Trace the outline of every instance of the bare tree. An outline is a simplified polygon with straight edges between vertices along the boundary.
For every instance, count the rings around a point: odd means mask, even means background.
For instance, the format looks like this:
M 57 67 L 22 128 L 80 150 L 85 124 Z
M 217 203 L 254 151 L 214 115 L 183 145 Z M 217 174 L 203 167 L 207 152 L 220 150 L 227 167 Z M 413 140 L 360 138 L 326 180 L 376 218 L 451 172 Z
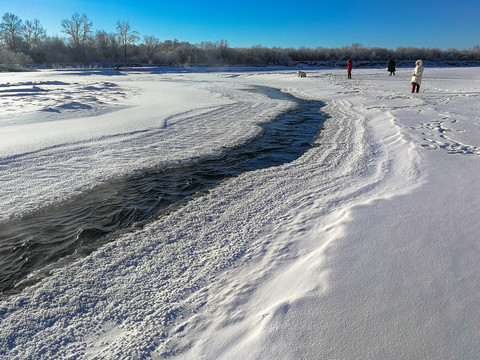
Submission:
M 222 39 L 216 44 L 218 49 L 220 58 L 224 61 L 228 59 L 229 55 L 229 45 L 227 41 Z
M 88 39 L 89 40 L 92 29 L 93 24 L 90 22 L 85 14 L 81 16 L 76 12 L 71 19 L 63 19 L 61 23 L 63 28 L 63 32 L 70 36 L 72 44 L 77 48 L 78 48 L 87 43 Z
M 25 21 L 24 32 L 23 30 L 24 37 L 29 49 L 37 47 L 45 40 L 46 36 L 46 32 L 37 19 L 32 20 L 34 21 L 28 21 L 30 20 Z
M 117 56 L 118 50 L 118 44 L 116 35 L 112 33 L 108 33 L 102 30 L 97 32 L 95 36 L 95 45 L 100 53 L 104 60 L 109 61 L 114 61 Z
M 23 27 L 22 20 L 18 16 L 11 13 L 5 13 L 2 18 L 2 22 L 0 24 L 0 35 L 4 43 L 9 50 L 15 51 L 19 49 L 22 40 L 21 36 L 23 31 Z
M 364 47 L 364 45 L 360 43 L 353 43 L 351 47 L 353 48 L 351 49 L 357 50 Z
M 160 42 L 156 37 L 152 36 L 145 36 L 144 39 L 144 43 L 145 55 L 146 55 L 148 59 L 150 64 L 151 64 L 154 57 L 158 52 L 160 48 Z
M 137 31 L 132 30 L 128 20 L 126 22 L 125 20 L 121 21 L 119 20 L 117 23 L 117 35 L 119 39 L 120 44 L 123 49 L 124 53 L 124 60 L 126 64 L 127 58 L 127 51 L 128 45 L 134 45 L 139 39 Z

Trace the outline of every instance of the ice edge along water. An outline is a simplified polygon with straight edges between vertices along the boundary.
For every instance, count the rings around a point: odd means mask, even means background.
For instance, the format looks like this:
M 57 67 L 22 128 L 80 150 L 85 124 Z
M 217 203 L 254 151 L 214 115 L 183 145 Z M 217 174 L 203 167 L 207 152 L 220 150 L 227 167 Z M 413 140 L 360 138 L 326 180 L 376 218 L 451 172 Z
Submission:
M 292 334 L 279 342 L 274 339 L 282 320 L 302 309 L 308 311 L 314 307 L 300 307 L 313 295 L 330 295 L 337 285 L 329 279 L 331 270 L 348 265 L 335 262 L 332 252 L 338 239 L 346 235 L 352 212 L 364 205 L 410 192 L 426 180 L 420 171 L 418 137 L 414 131 L 407 131 L 399 121 L 406 122 L 405 112 L 396 110 L 402 106 L 425 105 L 427 111 L 434 109 L 436 96 L 430 101 L 420 97 L 410 99 L 399 91 L 384 91 L 385 82 L 375 85 L 366 73 L 363 83 L 356 81 L 345 83 L 337 72 L 320 73 L 303 83 L 293 82 L 293 73 L 245 74 L 239 77 L 242 82 L 269 85 L 281 83 L 286 91 L 301 89 L 304 96 L 314 96 L 327 100 L 326 112 L 331 116 L 316 147 L 292 164 L 244 175 L 226 182 L 206 196 L 196 200 L 181 210 L 178 217 L 169 217 L 102 249 L 88 258 L 56 273 L 53 277 L 25 295 L 2 305 L 2 347 L 12 358 L 39 355 L 64 357 L 84 354 L 87 358 L 149 357 L 158 357 L 184 354 L 188 358 L 204 357 L 221 358 L 242 354 L 252 358 L 280 352 L 284 358 L 293 358 L 297 351 Z M 328 329 L 336 329 L 336 324 L 316 324 L 323 331 L 303 335 L 314 336 L 305 351 L 319 350 L 318 354 L 351 356 L 353 352 L 343 352 L 335 341 L 323 345 L 321 334 L 328 335 Z M 350 342 L 370 340 L 368 334 L 373 328 L 350 334 Z M 378 291 L 378 285 L 357 280 L 359 286 Z M 324 308 L 315 309 L 327 319 L 334 319 Z M 402 247 L 419 244 L 414 238 L 409 242 L 398 242 Z M 339 304 L 344 311 L 351 303 L 341 300 Z M 365 354 L 370 348 L 357 348 L 356 353 Z M 419 344 L 410 343 L 403 349 L 418 348 Z M 341 325 L 345 314 L 339 311 L 337 317 Z M 438 342 L 438 353 L 447 350 Z M 294 331 L 302 329 L 286 322 Z M 416 316 L 422 309 L 411 309 Z M 426 113 L 425 122 L 433 120 Z M 328 354 L 329 349 L 334 349 L 338 353 Z M 393 219 L 384 219 L 387 226 Z M 392 234 L 396 242 L 399 234 Z
M 238 147 L 224 150 L 219 156 L 171 167 L 140 170 L 133 176 L 111 180 L 61 204 L 56 204 L 14 220 L 1 223 L 0 248 L 6 262 L 0 268 L 0 291 L 4 295 L 15 294 L 41 280 L 54 270 L 91 253 L 107 242 L 115 240 L 122 232 L 138 230 L 142 225 L 176 209 L 195 196 L 200 196 L 220 182 L 244 172 L 280 165 L 301 156 L 313 143 L 325 119 L 319 109 L 324 105 L 320 102 L 300 100 L 272 88 L 255 87 L 247 91 L 255 91 L 274 99 L 295 102 L 297 107 L 280 115 L 268 124 L 262 124 L 262 135 Z
M 366 138 L 365 118 L 352 111 L 349 102 L 333 100 L 326 111 L 335 117 L 334 127 L 327 127 L 318 140 L 319 146 L 294 163 L 271 170 L 260 171 L 257 176 L 241 176 L 225 183 L 206 197 L 196 200 L 177 213 L 144 230 L 106 247 L 75 266 L 59 270 L 52 279 L 40 285 L 31 297 L 20 300 L 23 306 L 34 307 L 38 316 L 28 320 L 31 337 L 43 336 L 35 332 L 45 321 L 57 325 L 45 330 L 54 334 L 57 326 L 64 327 L 66 321 L 76 328 L 70 340 L 74 344 L 76 338 L 90 335 L 92 344 L 85 349 L 95 349 L 95 331 L 100 336 L 105 325 L 114 322 L 119 329 L 111 344 L 102 335 L 99 346 L 113 357 L 123 355 L 126 340 L 130 351 L 147 353 L 154 350 L 149 344 L 162 342 L 163 332 L 180 319 L 203 308 L 208 292 L 194 290 L 206 289 L 214 274 L 252 258 L 266 245 L 262 235 L 267 228 L 276 233 L 283 233 L 282 225 L 293 222 L 309 227 L 308 222 L 347 203 L 351 203 L 353 194 L 364 194 L 377 183 L 385 163 L 371 170 L 366 164 L 372 153 Z M 48 353 L 59 355 L 68 350 L 60 343 L 48 345 Z M 40 303 L 55 299 L 55 313 L 41 311 Z M 283 251 L 272 259 L 270 266 L 291 255 Z M 149 324 L 140 334 L 135 330 L 137 319 Z M 301 219 L 297 209 L 310 207 L 307 219 Z M 86 271 L 96 271 L 95 279 L 77 277 Z M 366 183 L 359 187 L 357 182 L 372 170 L 375 175 L 366 177 Z M 109 286 L 110 281 L 130 285 L 125 287 Z M 344 210 L 339 210 L 338 219 L 348 218 Z M 311 196 L 312 192 L 325 198 L 320 202 Z M 173 351 L 159 346 L 157 350 L 166 354 Z M 129 255 L 111 258 L 112 252 Z M 98 328 L 92 332 L 89 324 L 98 324 Z M 247 188 L 256 189 L 252 199 Z M 73 319 L 65 315 L 73 310 Z M 179 328 L 189 328 L 189 324 L 182 324 Z M 131 330 L 136 332 L 135 338 L 131 339 Z M 216 254 L 213 259 L 209 258 L 206 254 Z M 175 335 L 168 340 L 172 345 Z M 283 249 L 292 245 L 283 243 Z M 80 272 L 74 269 L 80 265 Z M 251 239 L 259 240 L 252 244 Z

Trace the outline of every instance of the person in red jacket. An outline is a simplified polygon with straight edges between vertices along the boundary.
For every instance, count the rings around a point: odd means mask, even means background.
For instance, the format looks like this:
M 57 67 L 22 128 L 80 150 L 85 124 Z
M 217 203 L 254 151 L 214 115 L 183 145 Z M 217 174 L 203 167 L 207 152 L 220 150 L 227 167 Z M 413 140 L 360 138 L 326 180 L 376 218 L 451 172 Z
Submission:
M 347 75 L 348 79 L 351 79 L 351 72 L 353 67 L 353 63 L 352 59 L 348 59 L 346 65 L 347 63 Z

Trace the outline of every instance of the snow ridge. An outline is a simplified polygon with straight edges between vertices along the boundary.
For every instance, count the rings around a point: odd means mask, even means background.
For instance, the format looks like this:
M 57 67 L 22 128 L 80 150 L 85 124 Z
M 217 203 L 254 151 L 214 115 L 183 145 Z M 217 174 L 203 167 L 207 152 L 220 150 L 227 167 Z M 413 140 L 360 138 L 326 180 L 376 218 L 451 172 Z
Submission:
M 263 340 L 274 338 L 275 330 L 291 311 L 302 309 L 301 304 L 312 295 L 328 294 L 332 287 L 329 276 L 332 260 L 329 255 L 344 234 L 355 208 L 411 191 L 423 181 L 418 170 L 418 148 L 404 133 L 393 111 L 372 107 L 360 93 L 350 98 L 355 81 L 347 84 L 334 75 L 311 77 L 299 80 L 287 71 L 260 74 L 241 74 L 235 77 L 211 74 L 190 74 L 187 82 L 195 91 L 218 95 L 221 104 L 203 104 L 193 109 L 179 109 L 173 114 L 153 112 L 154 124 L 138 132 L 126 131 L 62 145 L 62 150 L 41 148 L 42 156 L 27 154 L 4 162 L 1 174 L 4 183 L 2 199 L 13 197 L 25 206 L 15 208 L 14 201 L 2 200 L 2 210 L 13 207 L 8 216 L 14 216 L 38 207 L 44 193 L 66 188 L 60 199 L 115 174 L 125 173 L 126 169 L 156 166 L 221 152 L 223 146 L 242 142 L 256 134 L 258 119 L 265 121 L 293 105 L 283 101 L 271 101 L 260 95 L 239 91 L 249 85 L 275 86 L 325 101 L 327 105 L 322 109 L 329 117 L 313 148 L 294 162 L 273 168 L 249 172 L 223 182 L 213 190 L 172 213 L 103 247 L 88 257 L 54 272 L 51 277 L 0 304 L 0 355 L 10 359 L 79 357 L 91 359 L 146 358 L 231 358 L 245 355 L 245 349 L 255 349 L 250 358 L 272 358 L 272 348 L 259 346 Z M 33 191 L 26 195 L 15 195 L 16 184 L 9 173 L 13 168 L 25 175 L 30 171 L 47 176 L 50 160 L 61 164 L 64 183 L 60 186 L 29 178 Z M 299 353 L 286 342 L 281 350 L 286 358 L 295 358 Z M 384 92 L 372 86 L 369 90 L 377 102 Z M 86 177 L 77 183 L 70 178 L 81 171 Z M 167 155 L 172 147 L 176 156 Z M 99 171 L 105 165 L 109 171 Z

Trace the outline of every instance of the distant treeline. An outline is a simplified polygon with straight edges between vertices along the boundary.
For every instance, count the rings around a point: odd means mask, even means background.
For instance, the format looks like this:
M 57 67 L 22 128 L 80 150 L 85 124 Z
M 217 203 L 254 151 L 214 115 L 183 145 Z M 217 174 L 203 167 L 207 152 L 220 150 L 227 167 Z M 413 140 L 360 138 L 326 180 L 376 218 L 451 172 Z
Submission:
M 8 68 L 23 67 L 33 64 L 43 64 L 49 66 L 54 66 L 70 64 L 76 66 L 97 64 L 101 66 L 111 66 L 129 64 L 145 64 L 174 66 L 178 64 L 215 66 L 224 65 L 256 65 L 291 66 L 299 63 L 316 64 L 340 62 L 352 57 L 357 62 L 386 62 L 390 57 L 398 61 L 421 59 L 433 62 L 480 62 L 480 44 L 468 50 L 402 47 L 393 50 L 384 48 L 366 47 L 359 43 L 339 48 L 284 48 L 255 46 L 248 48 L 231 48 L 226 40 L 194 44 L 173 40 L 161 41 L 153 36 L 145 36 L 141 40 L 136 31 L 132 29 L 128 21 L 117 21 L 116 32 L 111 33 L 101 30 L 93 31 L 93 25 L 86 15 L 75 14 L 69 19 L 63 19 L 61 23 L 65 37 L 49 36 L 38 20 L 22 20 L 12 13 L 5 13 L 0 24 L 0 64 Z

